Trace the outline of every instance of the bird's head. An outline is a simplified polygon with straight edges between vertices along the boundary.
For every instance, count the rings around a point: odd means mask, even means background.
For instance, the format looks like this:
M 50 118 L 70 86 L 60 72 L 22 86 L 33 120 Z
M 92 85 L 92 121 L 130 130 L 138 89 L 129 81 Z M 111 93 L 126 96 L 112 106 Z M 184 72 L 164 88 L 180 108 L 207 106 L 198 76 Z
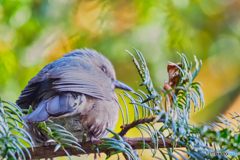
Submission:
M 87 58 L 99 71 L 100 72 L 109 78 L 110 78 L 114 87 L 114 88 L 121 89 L 129 91 L 134 91 L 132 88 L 125 84 L 117 80 L 116 77 L 115 71 L 113 66 L 111 62 L 104 56 L 96 51 L 91 49 L 86 48 L 84 49 L 78 49 L 71 52 L 65 55 L 65 57 L 70 56 L 77 56 L 83 58 Z

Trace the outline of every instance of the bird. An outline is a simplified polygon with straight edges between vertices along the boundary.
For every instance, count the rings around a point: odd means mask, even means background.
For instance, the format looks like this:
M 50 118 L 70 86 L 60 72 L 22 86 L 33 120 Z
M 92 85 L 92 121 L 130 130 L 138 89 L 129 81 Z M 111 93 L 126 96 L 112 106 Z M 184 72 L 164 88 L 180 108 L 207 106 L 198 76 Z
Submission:
M 36 132 L 36 128 L 34 128 L 34 123 L 47 121 L 49 119 L 56 123 L 61 125 L 81 141 L 84 134 L 86 134 L 88 140 L 97 139 L 107 137 L 109 133 L 106 128 L 113 130 L 115 127 L 118 120 L 119 107 L 117 102 L 118 98 L 115 89 L 121 89 L 133 92 L 134 90 L 124 83 L 117 80 L 114 68 L 110 61 L 100 53 L 92 49 L 84 48 L 86 49 L 76 49 L 66 54 L 61 58 L 47 65 L 35 76 L 29 81 L 26 87 L 22 90 L 21 94 L 15 103 L 23 109 L 29 109 L 30 105 L 33 109 L 33 112 L 25 115 L 20 118 L 28 124 L 28 131 L 34 138 L 35 143 L 44 143 L 47 139 L 43 136 L 41 132 Z

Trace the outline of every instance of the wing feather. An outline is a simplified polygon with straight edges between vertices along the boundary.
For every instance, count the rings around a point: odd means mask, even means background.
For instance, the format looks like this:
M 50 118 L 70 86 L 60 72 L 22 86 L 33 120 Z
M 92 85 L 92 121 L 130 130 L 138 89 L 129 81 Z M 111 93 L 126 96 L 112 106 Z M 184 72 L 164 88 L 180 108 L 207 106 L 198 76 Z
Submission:
M 100 72 L 93 64 L 88 61 L 84 61 L 83 59 L 77 58 L 65 57 L 64 59 L 72 59 L 74 65 L 71 65 L 71 63 L 62 63 L 65 62 L 61 59 L 49 64 L 45 67 L 34 77 L 30 80 L 28 84 L 22 92 L 19 98 L 16 103 L 22 108 L 28 108 L 36 99 L 49 98 L 44 95 L 51 96 L 46 94 L 51 91 L 51 93 L 56 94 L 63 92 L 73 92 L 80 93 L 97 98 L 107 100 L 111 100 L 112 96 L 112 92 L 111 79 L 105 75 Z M 78 61 L 79 65 L 75 65 L 78 63 L 74 61 Z

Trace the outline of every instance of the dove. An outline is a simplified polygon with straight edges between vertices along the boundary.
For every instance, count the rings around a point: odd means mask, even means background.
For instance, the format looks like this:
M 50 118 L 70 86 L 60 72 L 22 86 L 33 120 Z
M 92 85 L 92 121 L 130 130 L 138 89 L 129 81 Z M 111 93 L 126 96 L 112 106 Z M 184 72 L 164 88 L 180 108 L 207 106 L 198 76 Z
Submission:
M 28 109 L 31 105 L 34 111 L 21 117 L 30 127 L 26 130 L 31 133 L 31 135 L 35 137 L 35 142 L 39 143 L 43 141 L 42 133 L 37 132 L 33 124 L 35 122 L 43 122 L 49 119 L 58 124 L 62 125 L 67 130 L 80 140 L 83 136 L 83 134 L 86 134 L 88 139 L 98 139 L 109 136 L 109 133 L 106 128 L 113 130 L 115 128 L 119 115 L 119 107 L 117 102 L 118 98 L 114 90 L 117 89 L 122 89 L 128 91 L 133 91 L 132 88 L 116 79 L 115 71 L 113 66 L 109 60 L 101 54 L 94 50 L 85 48 L 86 49 L 77 49 L 66 54 L 61 58 L 47 65 L 35 76 L 29 81 L 27 86 L 22 91 L 20 96 L 16 102 L 22 109 Z

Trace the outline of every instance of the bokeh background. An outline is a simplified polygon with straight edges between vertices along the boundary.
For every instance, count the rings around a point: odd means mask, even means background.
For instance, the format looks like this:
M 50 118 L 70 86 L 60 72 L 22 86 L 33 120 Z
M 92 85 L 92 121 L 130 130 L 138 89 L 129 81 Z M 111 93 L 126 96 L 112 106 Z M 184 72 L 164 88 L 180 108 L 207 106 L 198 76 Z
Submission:
M 95 49 L 110 59 L 116 70 L 117 78 L 126 83 L 135 89 L 140 89 L 139 85 L 141 81 L 129 55 L 125 50 L 133 52 L 133 46 L 142 52 L 147 62 L 155 88 L 160 92 L 165 80 L 167 80 L 167 61 L 177 62 L 180 60 L 177 52 L 184 53 L 193 62 L 193 54 L 203 61 L 203 66 L 196 80 L 201 82 L 206 103 L 205 108 L 192 117 L 192 123 L 204 122 L 214 120 L 215 116 L 222 113 L 228 116 L 227 112 L 240 111 L 240 0 L 123 0 L 120 1 L 108 0 L 0 0 L 0 90 L 1 98 L 7 100 L 15 102 L 21 91 L 30 79 L 34 76 L 47 64 L 59 58 L 64 54 L 77 48 L 82 48 L 86 47 Z M 150 159 L 151 153 L 147 152 L 143 155 L 142 159 Z M 81 155 L 80 159 L 93 159 L 92 155 L 89 158 Z M 127 136 L 133 136 L 139 134 L 132 131 Z M 117 126 L 115 131 L 118 131 L 122 121 Z

